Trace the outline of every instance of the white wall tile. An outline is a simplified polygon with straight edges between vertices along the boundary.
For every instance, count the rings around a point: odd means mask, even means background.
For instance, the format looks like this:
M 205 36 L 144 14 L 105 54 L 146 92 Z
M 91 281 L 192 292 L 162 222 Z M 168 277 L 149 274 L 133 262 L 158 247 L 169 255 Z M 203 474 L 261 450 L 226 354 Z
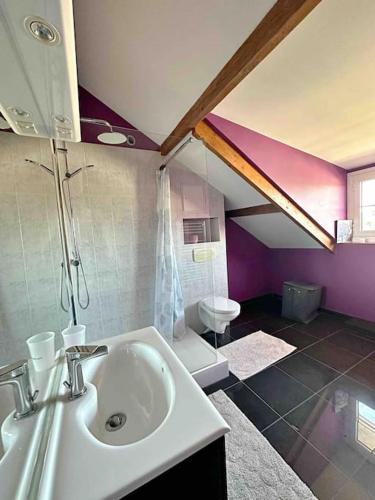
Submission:
M 78 320 L 87 325 L 87 339 L 92 342 L 104 337 L 150 325 L 153 321 L 157 225 L 156 202 L 156 171 L 161 163 L 159 153 L 86 144 L 68 144 L 68 162 L 71 171 L 88 164 L 95 164 L 94 168 L 84 170 L 69 181 L 78 238 L 90 295 L 90 306 L 85 310 L 78 308 Z M 59 304 L 59 282 L 61 254 L 53 179 L 38 167 L 24 163 L 24 157 L 52 166 L 48 141 L 28 139 L 0 133 L 0 174 L 3 181 L 0 185 L 0 254 L 8 264 L 6 270 L 0 263 L 0 308 L 8 305 L 10 309 L 0 315 L 0 365 L 2 361 L 1 349 L 11 344 L 11 339 L 25 338 L 36 330 L 66 327 L 69 316 L 61 310 Z M 179 268 L 181 272 L 188 323 L 199 329 L 197 318 L 197 301 L 214 291 L 226 295 L 227 291 L 223 196 L 208 186 L 204 181 L 187 170 L 173 167 L 171 174 L 173 228 Z M 191 250 L 183 244 L 182 220 L 186 206 L 190 212 L 197 202 L 199 192 L 199 212 L 220 218 L 221 240 L 217 245 L 217 256 L 214 261 L 193 266 Z M 16 341 L 12 358 L 25 347 Z M 2 336 L 4 327 L 8 325 L 8 337 Z M 182 186 L 189 185 L 183 200 Z M 3 303 L 1 297 L 2 289 L 6 289 Z M 187 194 L 190 190 L 194 195 L 192 201 Z

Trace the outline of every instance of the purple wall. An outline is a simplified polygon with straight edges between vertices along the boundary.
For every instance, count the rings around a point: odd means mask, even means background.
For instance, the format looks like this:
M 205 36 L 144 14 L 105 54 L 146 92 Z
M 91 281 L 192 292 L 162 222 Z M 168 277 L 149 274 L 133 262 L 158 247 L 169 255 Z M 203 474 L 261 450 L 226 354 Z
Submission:
M 338 244 L 334 255 L 324 249 L 269 249 L 232 221 L 228 220 L 227 225 L 227 249 L 229 292 L 231 298 L 240 301 L 267 293 L 281 293 L 283 281 L 291 280 L 318 283 L 325 287 L 323 306 L 327 309 L 375 322 L 375 246 L 370 244 Z M 346 172 L 331 164 L 211 114 L 207 119 L 219 133 L 228 139 L 236 149 L 249 158 L 275 183 L 279 186 L 324 227 L 332 233 L 335 219 L 346 217 Z
M 269 249 L 232 220 L 226 219 L 227 258 L 229 297 L 240 302 L 255 297 L 263 295 L 269 292 L 267 273 L 267 261 Z
M 338 312 L 371 321 L 375 321 L 375 246 L 370 244 L 339 244 L 336 249 L 336 253 L 332 254 L 325 250 L 315 249 L 274 249 L 270 250 L 268 263 L 269 269 L 268 283 L 270 292 L 281 293 L 283 280 L 293 280 L 317 283 L 325 286 L 325 293 L 323 307 Z
M 239 302 L 269 293 L 282 294 L 282 282 L 291 280 L 321 284 L 325 289 L 323 300 L 323 307 L 327 309 L 370 321 L 375 321 L 375 246 L 370 244 L 337 244 L 336 253 L 332 254 L 325 249 L 269 249 L 231 220 L 226 220 L 226 227 L 229 297 Z
M 330 163 L 286 145 L 215 115 L 211 114 L 206 117 L 207 121 L 239 151 L 248 158 L 280 188 L 332 235 L 334 235 L 334 220 L 346 218 L 346 171 Z M 305 188 L 308 181 L 308 189 Z

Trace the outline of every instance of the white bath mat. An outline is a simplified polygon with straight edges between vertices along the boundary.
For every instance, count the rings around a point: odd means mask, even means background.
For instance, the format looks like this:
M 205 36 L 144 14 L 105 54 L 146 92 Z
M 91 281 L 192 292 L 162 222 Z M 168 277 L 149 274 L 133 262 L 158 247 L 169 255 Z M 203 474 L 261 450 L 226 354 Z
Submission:
M 229 370 L 240 379 L 243 380 L 257 373 L 286 356 L 297 348 L 277 338 L 262 331 L 257 331 L 218 349 L 221 354 L 229 361 Z
M 226 453 L 228 500 L 312 500 L 316 498 L 311 491 L 269 443 L 266 439 L 230 399 L 224 392 L 220 390 L 209 396 L 212 402 L 232 429 L 226 436 Z

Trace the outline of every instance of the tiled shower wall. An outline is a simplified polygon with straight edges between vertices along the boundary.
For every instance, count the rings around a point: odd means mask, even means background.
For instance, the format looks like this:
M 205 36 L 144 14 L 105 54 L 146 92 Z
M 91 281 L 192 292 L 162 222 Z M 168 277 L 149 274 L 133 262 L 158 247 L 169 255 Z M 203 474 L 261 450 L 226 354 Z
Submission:
M 90 298 L 90 304 L 87 310 L 77 309 L 80 322 L 87 325 L 88 340 L 94 340 L 153 324 L 154 283 L 155 279 L 155 249 L 157 225 L 156 214 L 156 169 L 160 163 L 159 153 L 88 144 L 69 144 L 68 149 L 68 161 L 72 170 L 88 164 L 95 164 L 94 168 L 84 170 L 83 174 L 71 179 L 70 184 L 74 211 L 78 221 L 78 236 L 83 264 L 86 274 Z
M 51 158 L 48 141 L 36 139 L 22 138 L 13 134 L 2 132 L 0 136 L 0 365 L 19 359 L 28 354 L 24 340 L 35 332 L 49 330 L 58 331 L 69 322 L 67 315 L 59 308 L 59 272 L 61 260 L 61 250 L 58 234 L 58 226 L 53 178 L 40 168 L 25 162 L 25 157 L 50 166 Z
M 95 165 L 69 180 L 80 250 L 90 296 L 90 306 L 85 310 L 78 307 L 79 321 L 87 325 L 87 339 L 90 341 L 152 324 L 153 316 L 155 270 L 156 218 L 156 171 L 161 161 L 160 154 L 153 152 L 79 143 L 68 145 L 68 163 L 71 171 L 89 164 Z M 48 141 L 21 137 L 7 133 L 0 133 L 0 239 L 1 243 L 0 276 L 0 365 L 27 354 L 24 341 L 29 336 L 40 331 L 52 330 L 58 332 L 68 325 L 68 315 L 61 310 L 59 302 L 61 252 L 59 238 L 53 178 L 40 168 L 24 162 L 25 157 L 52 166 Z M 175 165 L 171 170 L 173 226 L 186 307 L 188 323 L 200 332 L 203 328 L 198 319 L 196 303 L 201 298 L 214 292 L 227 296 L 227 274 L 225 248 L 224 207 L 223 196 L 190 171 Z M 220 217 L 220 242 L 196 245 L 183 245 L 182 218 L 195 217 Z M 216 252 L 213 260 L 199 264 L 192 261 L 192 249 L 198 246 L 212 247 Z M 86 300 L 81 280 L 82 303 Z

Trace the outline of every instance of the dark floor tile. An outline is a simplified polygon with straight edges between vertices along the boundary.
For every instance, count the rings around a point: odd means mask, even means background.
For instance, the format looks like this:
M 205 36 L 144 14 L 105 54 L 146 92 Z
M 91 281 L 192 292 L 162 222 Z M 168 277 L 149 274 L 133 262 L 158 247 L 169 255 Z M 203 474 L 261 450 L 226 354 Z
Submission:
M 357 409 L 353 401 L 340 407 L 338 412 L 337 407 L 329 401 L 319 396 L 314 396 L 284 417 L 287 422 L 296 430 L 300 433 L 324 455 L 329 460 L 333 463 L 345 473 L 350 475 L 361 465 L 365 458 L 370 457 L 370 451 L 358 444 L 358 438 L 356 430 L 358 424 Z
M 341 329 L 345 326 L 344 320 L 335 316 L 325 313 L 320 313 L 313 321 L 306 325 L 306 324 L 299 323 L 295 325 L 295 328 L 300 331 L 321 339 L 324 338 Z
M 359 382 L 364 384 L 375 390 L 375 358 L 367 358 L 362 361 L 350 370 L 345 374 L 353 378 Z
M 324 386 L 330 383 L 336 378 L 340 376 L 340 373 L 301 353 L 297 353 L 279 362 L 276 366 L 284 371 L 300 382 L 314 391 L 319 391 Z
M 375 498 L 369 495 L 365 490 L 357 481 L 353 480 L 348 480 L 344 485 L 334 497 L 334 500 L 372 500 Z
M 373 453 L 360 468 L 356 472 L 352 478 L 352 479 L 356 484 L 358 489 L 360 488 L 365 490 L 367 494 L 368 494 L 373 498 L 375 498 L 375 454 Z
M 249 322 L 247 325 L 253 332 L 261 330 L 266 333 L 271 334 L 289 326 L 293 325 L 293 322 L 279 316 L 271 316 L 267 315 L 269 316 L 260 319 Z M 232 338 L 238 338 L 234 337 L 231 333 Z
M 249 322 L 266 316 L 265 312 L 259 309 L 252 309 L 244 310 L 241 304 L 241 312 L 239 316 L 230 323 L 231 326 L 234 326 Z
M 229 335 L 232 340 L 236 340 L 241 338 L 251 333 L 253 333 L 258 330 L 252 323 L 253 322 L 248 322 L 238 325 L 230 325 L 226 328 L 225 335 Z
M 225 391 L 230 398 L 236 405 L 249 419 L 257 428 L 261 431 L 276 421 L 280 417 L 269 407 L 244 384 L 240 382 Z
M 239 382 L 239 380 L 234 374 L 230 372 L 228 377 L 225 378 L 215 383 L 208 386 L 203 389 L 206 394 L 208 395 L 213 393 L 219 390 L 224 390 L 233 385 Z
M 271 367 L 243 381 L 247 386 L 251 389 L 278 413 L 283 415 L 310 397 L 313 393 L 308 389 L 275 367 Z
M 334 334 L 327 339 L 327 341 L 337 346 L 348 350 L 361 356 L 366 356 L 375 351 L 375 343 L 364 338 L 355 335 L 353 329 L 345 328 Z
M 298 348 L 299 349 L 303 349 L 319 341 L 317 338 L 301 332 L 293 327 L 289 327 L 273 333 L 273 335 Z
M 324 363 L 341 372 L 344 372 L 360 361 L 362 357 L 346 349 L 341 348 L 327 340 L 323 340 L 304 350 L 304 354 Z
M 375 411 L 375 391 L 368 387 L 358 382 L 352 378 L 346 375 L 342 375 L 320 391 L 319 395 L 331 402 L 335 408 L 335 412 L 345 411 L 349 408 L 357 414 L 360 403 L 367 406 L 371 410 Z
M 366 338 L 375 342 L 375 322 L 371 322 L 355 318 L 351 318 L 345 322 L 348 328 L 351 328 L 356 331 L 356 335 Z
M 280 420 L 264 431 L 264 435 L 271 444 L 304 482 L 308 485 L 315 495 L 321 500 L 327 500 L 332 498 L 335 493 L 340 490 L 346 481 L 346 477 L 332 464 L 327 460 L 312 446 L 305 440 L 284 421 Z
M 281 316 L 282 308 L 282 297 L 269 296 L 263 300 L 260 304 L 260 308 L 266 313 L 270 315 L 276 315 Z
M 212 331 L 200 335 L 202 336 L 201 337 L 209 343 L 212 347 L 217 348 L 221 347 L 229 343 L 233 340 L 226 331 L 224 334 L 219 334 Z

